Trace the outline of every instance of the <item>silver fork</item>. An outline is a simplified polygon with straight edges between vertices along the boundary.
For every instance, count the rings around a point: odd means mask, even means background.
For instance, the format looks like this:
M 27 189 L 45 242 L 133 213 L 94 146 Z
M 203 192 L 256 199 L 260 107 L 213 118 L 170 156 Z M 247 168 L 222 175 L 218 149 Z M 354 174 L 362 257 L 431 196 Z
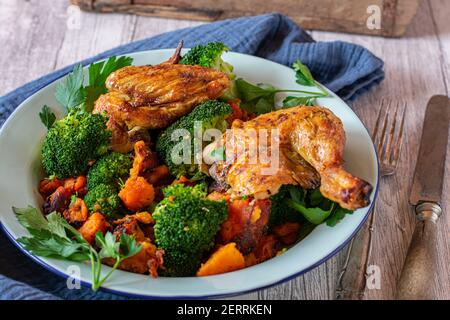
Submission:
M 372 236 L 376 206 L 374 205 L 372 213 L 361 231 L 351 240 L 344 265 L 338 278 L 338 282 L 336 292 L 336 299 L 360 299 L 364 297 L 365 292 L 367 272 L 366 272 L 372 249 Z M 394 174 L 398 164 L 403 139 L 404 125 L 406 110 L 406 105 L 403 101 L 396 104 L 394 114 L 390 122 L 393 102 L 383 99 L 372 135 L 372 139 L 376 148 L 380 166 L 380 177 L 386 177 Z M 347 273 L 348 269 L 352 271 Z

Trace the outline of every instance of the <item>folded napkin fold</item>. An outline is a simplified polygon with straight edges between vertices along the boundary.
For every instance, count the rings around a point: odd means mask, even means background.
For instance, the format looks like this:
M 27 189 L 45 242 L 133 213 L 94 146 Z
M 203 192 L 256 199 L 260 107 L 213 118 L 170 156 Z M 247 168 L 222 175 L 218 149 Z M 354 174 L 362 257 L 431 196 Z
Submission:
M 120 55 L 143 50 L 166 48 L 174 48 L 180 40 L 184 40 L 185 48 L 213 41 L 222 41 L 233 51 L 259 56 L 286 65 L 291 66 L 298 58 L 309 67 L 315 79 L 347 101 L 351 101 L 379 83 L 384 78 L 383 61 L 361 46 L 339 41 L 327 42 L 316 42 L 303 30 L 287 17 L 276 13 L 252 17 L 237 18 L 170 32 L 115 48 L 80 62 L 84 65 L 115 55 Z M 68 290 L 64 279 L 54 275 L 33 262 L 11 244 L 4 234 L 0 234 L 0 273 L 8 277 L 0 276 L 0 299 L 47 299 L 52 298 L 75 299 L 119 299 L 123 297 L 103 292 L 92 293 L 87 287 L 77 290 Z M 0 98 L 0 126 L 20 103 L 37 91 L 71 71 L 74 65 L 71 65 L 27 84 Z M 22 284 L 11 279 L 27 283 Z

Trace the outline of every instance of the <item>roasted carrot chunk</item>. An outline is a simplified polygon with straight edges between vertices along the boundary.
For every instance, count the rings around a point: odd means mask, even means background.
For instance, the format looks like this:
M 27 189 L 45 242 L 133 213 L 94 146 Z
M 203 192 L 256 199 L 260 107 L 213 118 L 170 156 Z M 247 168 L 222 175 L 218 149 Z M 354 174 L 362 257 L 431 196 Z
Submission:
M 197 276 L 205 276 L 219 274 L 234 271 L 245 267 L 245 262 L 244 257 L 241 253 L 236 247 L 236 243 L 228 243 L 220 248 L 212 254 L 208 260 L 203 264 L 201 266 L 197 273 Z
M 231 115 L 226 118 L 226 120 L 230 125 L 232 124 L 234 120 L 238 119 L 241 120 L 245 120 L 245 117 L 246 115 L 244 110 L 240 108 L 240 100 L 238 99 L 234 99 L 232 100 L 228 100 L 227 103 L 232 107 L 232 111 Z
M 69 207 L 71 195 L 70 191 L 69 191 L 62 186 L 60 186 L 49 196 L 46 199 L 43 205 L 43 210 L 45 214 L 50 214 L 50 213 L 55 211 L 61 213 L 62 213 Z
M 187 177 L 183 176 L 180 176 L 178 179 L 173 181 L 172 184 L 182 184 L 186 186 L 191 186 L 195 185 L 195 183 L 190 181 Z
M 208 194 L 207 198 L 211 200 L 217 201 L 224 200 L 228 202 L 230 200 L 230 196 L 229 194 L 216 191 L 211 192 L 213 193 Z
M 278 241 L 274 235 L 265 235 L 260 238 L 257 244 L 254 249 L 250 253 L 245 256 L 246 266 L 247 267 L 257 264 L 272 258 L 277 254 L 278 250 Z
M 273 228 L 273 233 L 278 236 L 281 237 L 286 236 L 292 233 L 296 233 L 298 232 L 300 228 L 300 224 L 295 222 L 287 222 L 289 223 L 282 224 L 277 226 Z
M 78 230 L 85 240 L 91 244 L 93 244 L 95 239 L 96 234 L 100 231 L 104 234 L 105 234 L 108 228 L 108 224 L 105 218 L 102 214 L 98 212 L 94 212 L 87 220 Z
M 133 177 L 140 176 L 148 170 L 157 167 L 157 157 L 156 153 L 150 151 L 150 149 L 143 140 L 136 142 L 134 146 L 134 150 L 135 154 L 132 168 L 130 171 L 130 176 Z
M 82 199 L 80 198 L 76 198 L 76 200 L 70 204 L 69 208 L 64 211 L 63 215 L 67 222 L 76 226 L 77 227 L 81 226 L 88 218 L 89 213 L 86 205 Z
M 63 185 L 63 181 L 56 178 L 52 178 L 52 179 L 47 178 L 42 180 L 41 180 L 39 184 L 39 192 L 44 199 L 56 191 L 57 188 Z
M 226 221 L 222 225 L 220 231 L 220 237 L 223 243 L 227 243 L 232 241 L 243 233 L 245 227 L 253 209 L 250 205 L 250 199 L 237 199 L 228 203 L 228 209 L 229 215 Z M 212 193 L 210 196 L 213 197 Z
M 146 181 L 143 177 L 130 177 L 126 182 L 123 188 L 119 193 L 119 196 L 125 205 L 128 209 L 134 211 L 138 211 L 148 206 L 153 202 L 155 195 L 155 191 L 152 185 Z
M 159 180 L 160 180 L 168 176 L 169 174 L 169 170 L 167 166 L 165 165 L 161 165 L 151 170 L 150 171 L 145 177 L 147 181 L 153 185 L 157 184 Z
M 137 254 L 122 261 L 119 266 L 119 269 L 142 274 L 148 272 L 151 276 L 156 277 L 158 276 L 157 269 L 162 266 L 163 262 L 163 251 L 157 249 L 155 245 L 147 241 L 137 241 L 143 247 Z M 112 266 L 116 261 L 115 259 L 107 258 L 102 261 L 106 264 Z
M 64 188 L 68 189 L 69 191 L 73 193 L 77 192 L 81 190 L 86 186 L 87 182 L 87 180 L 85 176 L 79 176 L 77 177 L 64 179 Z

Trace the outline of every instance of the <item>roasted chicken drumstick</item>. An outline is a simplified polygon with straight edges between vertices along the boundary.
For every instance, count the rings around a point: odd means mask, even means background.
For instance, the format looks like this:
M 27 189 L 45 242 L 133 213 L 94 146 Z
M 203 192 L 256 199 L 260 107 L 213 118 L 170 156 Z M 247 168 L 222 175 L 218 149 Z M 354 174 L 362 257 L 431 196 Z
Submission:
M 230 133 L 224 135 L 218 144 L 226 146 L 226 161 L 216 161 L 209 170 L 212 177 L 229 185 L 234 193 L 238 195 L 252 195 L 256 198 L 266 198 L 276 193 L 283 184 L 299 184 L 304 188 L 308 189 L 317 187 L 320 182 L 320 190 L 325 197 L 339 203 L 343 207 L 349 209 L 357 209 L 368 205 L 372 187 L 369 183 L 348 173 L 343 167 L 343 153 L 345 142 L 345 134 L 342 123 L 330 110 L 320 107 L 310 107 L 300 106 L 268 113 L 246 122 L 234 121 Z M 258 133 L 262 128 L 273 133 L 273 129 L 278 129 L 279 143 L 279 161 L 277 169 L 269 174 L 264 174 L 262 169 L 268 169 L 270 164 L 258 162 L 252 164 L 248 161 L 254 149 L 248 146 L 257 142 L 263 145 L 263 150 L 269 149 L 274 142 L 270 139 L 262 139 L 253 137 L 247 133 L 255 129 Z M 230 150 L 230 141 L 235 144 Z M 237 143 L 243 146 L 235 148 Z
M 99 97 L 95 104 L 94 113 L 106 112 L 110 119 L 108 126 L 113 133 L 112 142 L 112 149 L 121 152 L 128 152 L 134 147 L 128 136 L 129 131 L 135 132 L 140 129 L 151 129 L 164 128 L 180 117 L 188 113 L 197 105 L 207 100 L 215 99 L 221 96 L 230 85 L 230 80 L 226 74 L 210 68 L 178 64 L 180 45 L 172 58 L 161 64 L 153 66 L 148 65 L 140 66 L 128 66 L 114 72 L 106 79 L 106 86 L 109 92 Z M 143 137 L 139 136 L 138 140 Z

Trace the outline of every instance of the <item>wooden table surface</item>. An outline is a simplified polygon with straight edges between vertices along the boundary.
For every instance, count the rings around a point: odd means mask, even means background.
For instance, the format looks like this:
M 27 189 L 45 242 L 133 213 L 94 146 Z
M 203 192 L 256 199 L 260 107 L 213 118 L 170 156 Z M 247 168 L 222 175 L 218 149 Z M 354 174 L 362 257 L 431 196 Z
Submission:
M 381 98 L 407 101 L 406 130 L 405 140 L 396 176 L 382 180 L 377 202 L 374 246 L 370 264 L 377 265 L 381 271 L 381 288 L 366 291 L 366 299 L 389 299 L 394 297 L 396 285 L 413 229 L 414 217 L 408 202 L 409 191 L 419 145 L 426 102 L 434 94 L 449 95 L 450 81 L 450 25 L 447 20 L 450 9 L 450 0 L 425 0 L 405 37 L 394 39 L 313 31 L 312 35 L 317 41 L 342 40 L 363 45 L 385 61 L 386 78 L 381 85 L 353 103 L 353 108 L 370 130 L 374 127 Z M 79 28 L 66 27 L 75 25 L 69 17 L 73 15 L 67 0 L 0 0 L 0 67 L 0 95 L 38 77 L 75 62 L 122 44 L 152 36 L 163 32 L 201 24 L 199 22 L 152 18 L 118 14 L 104 14 L 82 13 Z M 346 248 L 325 263 L 302 276 L 281 285 L 239 297 L 249 299 L 334 299 L 338 272 L 343 264 Z M 439 275 L 434 285 L 436 299 L 450 299 L 450 240 L 449 236 L 450 218 L 450 161 L 447 160 L 444 188 L 443 215 L 439 222 Z

